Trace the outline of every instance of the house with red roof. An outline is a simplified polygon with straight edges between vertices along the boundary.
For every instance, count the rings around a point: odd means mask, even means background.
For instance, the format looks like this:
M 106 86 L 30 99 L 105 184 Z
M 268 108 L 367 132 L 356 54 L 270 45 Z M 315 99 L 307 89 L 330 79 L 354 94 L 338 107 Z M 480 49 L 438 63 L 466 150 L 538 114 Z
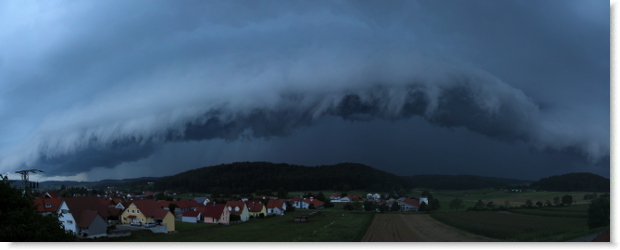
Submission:
M 354 195 L 347 196 L 352 200 L 350 201 L 362 201 L 363 199 L 364 198 L 356 193 L 352 194 Z
M 64 198 L 61 203 L 57 212 L 62 215 L 59 219 L 64 225 L 66 230 L 70 231 L 80 237 L 90 237 L 88 238 L 106 236 L 108 224 L 107 219 L 108 215 L 107 208 L 100 203 L 99 198 L 91 196 L 87 196 L 85 197 L 76 197 Z
M 286 210 L 286 202 L 283 200 L 269 200 L 266 206 L 268 216 L 269 215 L 273 214 L 280 215 L 284 215 L 284 214 Z
M 195 223 L 200 222 L 203 220 L 203 216 L 201 211 L 184 211 L 182 215 L 182 221 L 184 222 Z
M 199 211 L 203 213 L 203 221 L 206 223 L 214 223 L 229 224 L 229 219 L 230 213 L 225 204 L 217 204 L 213 203 L 211 204 L 207 204 L 207 206 L 197 208 L 197 211 Z
M 316 199 L 312 198 L 293 198 L 293 205 L 295 208 L 302 209 L 308 209 L 312 208 L 319 209 L 324 208 L 324 203 Z
M 242 201 L 228 201 L 226 204 L 226 209 L 230 212 L 231 216 L 233 214 L 239 215 L 241 219 L 241 221 L 245 221 L 249 220 L 249 212 L 246 204 Z
M 35 199 L 34 200 L 35 204 L 37 207 L 37 211 L 43 215 L 51 213 L 56 213 L 58 210 L 63 199 L 64 198 L 37 198 Z
M 397 200 L 396 200 L 398 203 L 400 207 L 400 211 L 418 211 L 420 199 L 414 199 L 404 198 L 404 197 Z
M 136 200 L 131 202 L 124 211 L 121 215 L 121 222 L 124 224 L 128 224 L 132 222 L 139 222 L 143 225 L 148 222 L 152 222 L 161 225 L 166 226 L 168 232 L 175 231 L 175 222 L 174 215 L 168 210 L 162 209 L 160 205 L 157 201 L 150 199 L 144 200 Z
M 260 201 L 254 200 L 247 200 L 249 201 L 245 201 L 247 207 L 250 215 L 251 216 L 255 218 L 260 216 L 261 213 L 264 216 L 268 215 L 267 214 L 266 208 L 264 204 Z

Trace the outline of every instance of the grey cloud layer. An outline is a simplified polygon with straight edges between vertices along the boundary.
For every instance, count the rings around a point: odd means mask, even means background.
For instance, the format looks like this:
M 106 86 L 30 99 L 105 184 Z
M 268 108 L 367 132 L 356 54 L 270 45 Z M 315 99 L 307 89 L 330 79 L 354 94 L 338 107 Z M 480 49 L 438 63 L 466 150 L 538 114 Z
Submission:
M 0 169 L 5 170 L 23 166 L 41 166 L 54 173 L 76 173 L 96 167 L 111 167 L 149 157 L 161 143 L 173 141 L 285 136 L 326 116 L 337 116 L 352 120 L 388 119 L 397 120 L 420 115 L 437 126 L 462 127 L 501 140 L 522 141 L 539 150 L 576 150 L 594 162 L 609 155 L 609 114 L 597 114 L 590 120 L 583 120 L 601 108 L 599 94 L 586 95 L 579 102 L 585 109 L 548 93 L 540 93 L 538 87 L 519 82 L 534 76 L 509 78 L 524 87 L 523 91 L 472 65 L 455 55 L 466 56 L 480 48 L 468 50 L 468 35 L 483 32 L 463 27 L 461 35 L 453 35 L 442 23 L 459 18 L 438 17 L 444 9 L 422 2 L 393 2 L 389 4 L 369 4 L 365 2 L 286 2 L 268 5 L 245 2 L 195 2 L 185 5 L 157 2 L 144 6 L 139 2 L 71 2 L 50 6 L 41 17 L 22 20 L 9 31 L 16 39 L 1 51 L 0 78 L 0 119 L 6 121 L 1 127 L 8 139 L 1 144 Z M 539 77 L 549 79 L 552 74 L 561 79 L 569 78 L 576 73 L 561 73 L 552 69 Z M 584 84 L 566 81 L 566 90 L 571 93 L 581 89 Z M 527 6 L 497 6 L 526 13 Z M 607 84 L 603 78 L 590 79 L 598 87 Z M 511 48 L 500 39 L 495 41 L 501 50 Z M 470 59 L 475 62 L 493 58 L 493 54 Z M 581 44 L 574 41 L 563 46 L 580 49 Z M 495 13 L 484 8 L 471 8 L 486 13 Z M 601 59 L 590 57 L 591 53 L 585 57 L 597 63 Z M 506 62 L 507 68 L 523 62 Z M 601 70 L 594 62 L 586 66 Z M 524 76 L 539 71 L 524 70 Z M 513 76 L 506 69 L 501 75 Z M 568 70 L 583 67 L 569 65 Z

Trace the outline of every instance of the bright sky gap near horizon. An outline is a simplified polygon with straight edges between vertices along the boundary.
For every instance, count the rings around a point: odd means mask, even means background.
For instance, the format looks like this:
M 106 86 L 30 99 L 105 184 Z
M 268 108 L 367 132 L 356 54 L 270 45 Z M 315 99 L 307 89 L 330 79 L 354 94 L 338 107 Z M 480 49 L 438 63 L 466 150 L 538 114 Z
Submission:
M 200 167 L 240 161 L 264 161 L 312 166 L 352 161 L 399 175 L 436 174 L 466 174 L 534 180 L 544 177 L 573 172 L 590 172 L 609 178 L 610 171 L 610 8 L 607 1 L 443 1 L 187 1 L 183 3 L 164 1 L 0 1 L 0 136 L 0 174 L 35 168 L 45 171 L 45 175 L 32 175 L 32 181 L 58 179 L 89 181 L 170 175 Z

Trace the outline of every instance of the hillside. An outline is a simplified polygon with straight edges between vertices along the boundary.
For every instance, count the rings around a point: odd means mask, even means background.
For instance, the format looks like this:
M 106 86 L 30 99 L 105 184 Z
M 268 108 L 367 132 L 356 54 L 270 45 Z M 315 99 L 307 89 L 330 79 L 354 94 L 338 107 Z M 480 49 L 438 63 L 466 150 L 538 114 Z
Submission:
M 409 186 L 428 188 L 438 190 L 465 190 L 472 189 L 495 188 L 500 188 L 512 185 L 520 185 L 529 183 L 533 181 L 500 178 L 466 175 L 416 175 L 403 177 L 403 178 L 410 182 Z
M 587 191 L 610 192 L 610 179 L 591 173 L 581 172 L 583 173 L 572 173 L 544 178 L 530 184 L 530 187 L 543 190 L 552 191 Z
M 223 189 L 227 188 L 233 193 L 251 193 L 257 190 L 271 189 L 275 191 L 282 187 L 288 191 L 339 189 L 344 185 L 348 185 L 352 189 L 365 189 L 370 188 L 374 191 L 388 191 L 393 188 L 397 190 L 403 187 L 407 187 L 405 180 L 393 174 L 378 170 L 362 164 L 352 163 L 343 163 L 313 167 L 304 166 L 281 163 L 277 164 L 266 162 L 238 162 L 190 170 L 173 176 L 161 178 L 155 182 L 155 189 L 159 191 L 169 189 L 178 190 L 182 192 L 210 192 L 211 188 L 218 187 Z

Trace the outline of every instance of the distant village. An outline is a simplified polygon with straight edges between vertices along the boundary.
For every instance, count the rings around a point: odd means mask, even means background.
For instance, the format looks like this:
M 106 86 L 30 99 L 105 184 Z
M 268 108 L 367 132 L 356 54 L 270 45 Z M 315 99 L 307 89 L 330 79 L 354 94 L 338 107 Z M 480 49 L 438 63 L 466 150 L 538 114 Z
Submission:
M 74 233 L 77 237 L 86 238 L 128 236 L 132 229 L 149 229 L 155 233 L 168 233 L 175 232 L 175 223 L 179 221 L 191 223 L 212 223 L 226 225 L 245 222 L 252 218 L 275 216 L 281 216 L 295 209 L 324 209 L 326 203 L 355 204 L 359 206 L 361 202 L 370 201 L 374 204 L 390 207 L 398 207 L 398 211 L 417 211 L 422 203 L 428 204 L 427 198 L 405 197 L 396 198 L 376 193 L 369 193 L 363 196 L 357 194 L 333 193 L 327 197 L 322 194 L 307 193 L 283 199 L 268 195 L 259 195 L 252 197 L 234 196 L 230 198 L 195 197 L 191 199 L 172 198 L 180 193 L 168 190 L 161 192 L 143 191 L 139 193 L 129 193 L 109 187 L 107 191 L 100 194 L 73 194 L 68 197 L 59 195 L 59 190 L 49 190 L 38 192 L 38 196 L 34 200 L 39 212 L 44 214 L 51 213 L 60 214 L 59 219 L 66 229 Z

